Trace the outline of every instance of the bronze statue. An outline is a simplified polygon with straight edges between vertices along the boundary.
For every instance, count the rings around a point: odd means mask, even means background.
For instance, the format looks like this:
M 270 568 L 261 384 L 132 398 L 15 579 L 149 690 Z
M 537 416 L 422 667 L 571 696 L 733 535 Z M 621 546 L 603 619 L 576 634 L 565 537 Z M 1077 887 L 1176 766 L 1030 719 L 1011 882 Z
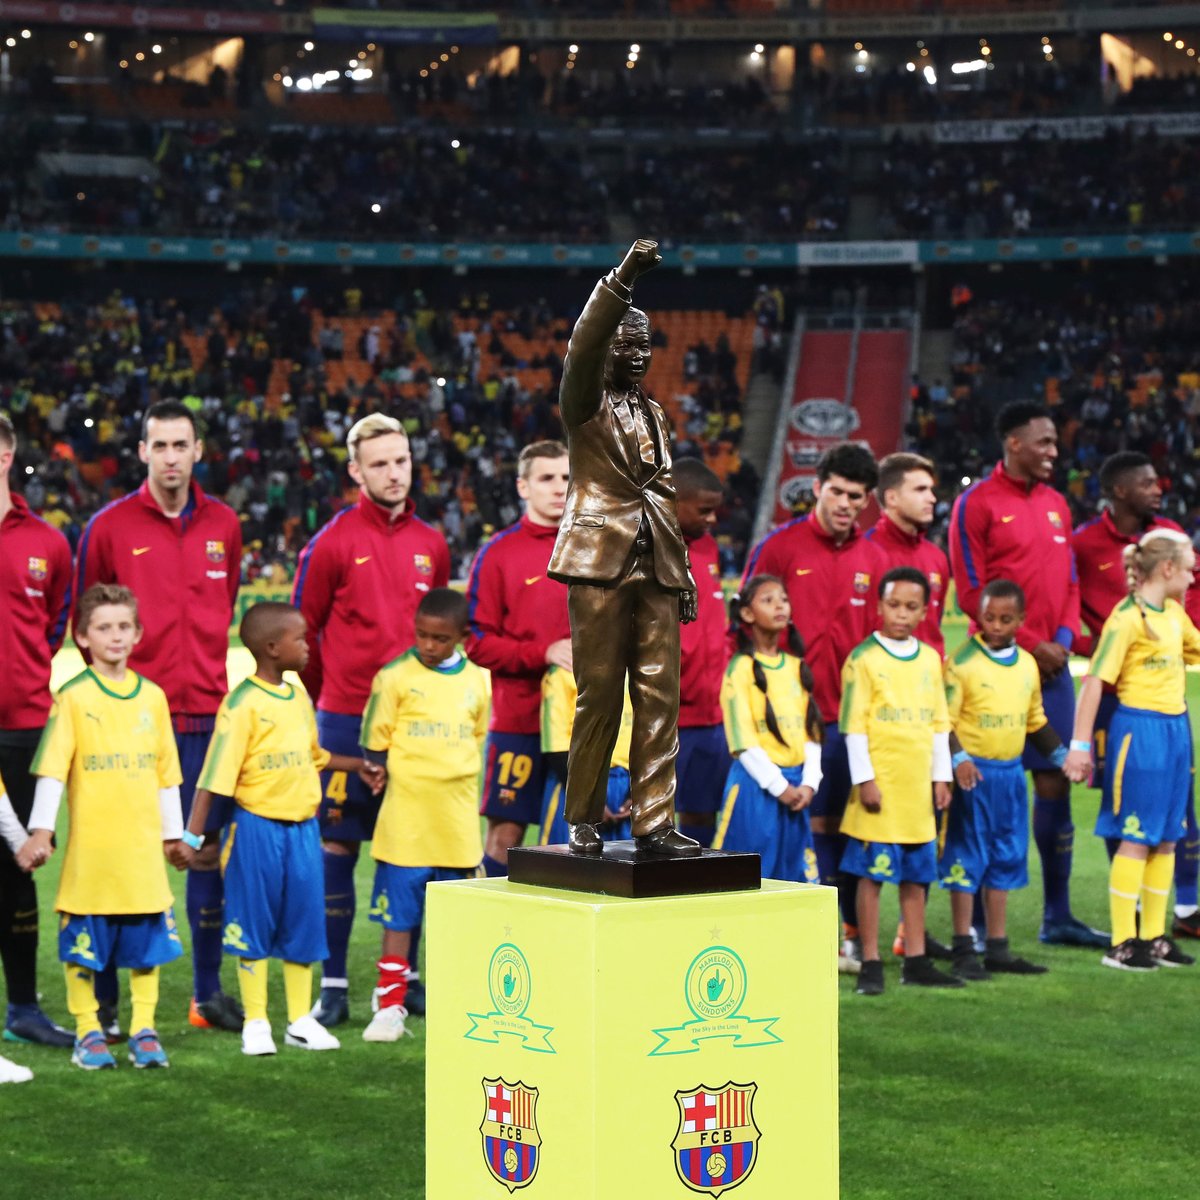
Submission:
M 651 360 L 650 324 L 645 312 L 630 307 L 635 280 L 662 261 L 655 241 L 637 240 L 618 267 L 599 281 L 573 330 L 564 364 L 560 402 L 570 455 L 570 492 L 547 574 L 569 585 L 568 602 L 578 699 L 569 752 L 565 810 L 573 853 L 602 854 L 604 845 L 595 828 L 603 816 L 610 759 L 617 739 L 627 675 L 634 724 L 630 766 L 633 835 L 638 851 L 675 856 L 700 854 L 700 845 L 674 829 L 675 760 L 678 750 L 680 648 L 679 623 L 696 619 L 696 589 L 677 517 L 667 415 L 640 387 Z

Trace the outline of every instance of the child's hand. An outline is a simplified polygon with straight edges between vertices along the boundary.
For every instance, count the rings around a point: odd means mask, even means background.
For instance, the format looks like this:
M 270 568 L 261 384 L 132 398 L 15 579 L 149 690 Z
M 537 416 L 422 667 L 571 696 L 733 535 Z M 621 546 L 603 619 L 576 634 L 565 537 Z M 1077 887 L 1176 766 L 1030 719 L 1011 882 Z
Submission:
M 793 812 L 801 811 L 810 805 L 815 791 L 811 787 L 795 785 L 789 785 L 778 798 L 779 802 Z
M 604 821 L 616 823 L 624 820 L 631 815 L 632 804 L 630 796 L 618 810 L 614 811 L 605 806 L 604 815 Z
M 194 857 L 194 851 L 179 839 L 165 840 L 163 846 L 165 856 L 172 866 L 181 871 L 187 870 L 192 864 Z
M 944 811 L 950 806 L 952 798 L 952 790 L 950 784 L 944 781 L 935 781 L 933 784 L 933 793 L 935 809 L 939 811 Z
M 386 784 L 387 775 L 386 770 L 383 766 L 364 759 L 358 771 L 358 775 L 373 795 L 378 795 L 383 791 Z
M 50 830 L 36 830 L 25 842 L 15 856 L 17 864 L 21 870 L 29 873 L 45 864 L 53 854 L 53 847 Z
M 1074 783 L 1084 783 L 1090 777 L 1093 767 L 1090 751 L 1070 750 L 1067 755 L 1062 770 L 1069 780 Z
M 859 785 L 859 799 L 865 811 L 873 813 L 880 813 L 882 806 L 882 796 L 879 788 L 875 780 L 868 780 Z
M 957 767 L 954 772 L 958 785 L 965 791 L 973 790 L 983 777 L 973 760 L 968 759 Z

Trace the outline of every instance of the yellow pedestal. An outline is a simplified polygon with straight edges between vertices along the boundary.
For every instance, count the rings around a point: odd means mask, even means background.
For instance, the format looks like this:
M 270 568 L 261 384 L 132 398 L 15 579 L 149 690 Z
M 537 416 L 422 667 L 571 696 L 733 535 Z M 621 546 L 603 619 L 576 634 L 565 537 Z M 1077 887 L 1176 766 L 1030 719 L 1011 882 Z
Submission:
M 428 891 L 427 1200 L 500 1200 L 521 1189 L 530 1200 L 664 1200 L 737 1191 L 737 1200 L 774 1200 L 786 1196 L 831 1200 L 838 1195 L 836 895 L 832 889 L 767 881 L 759 891 L 637 901 L 525 886 L 497 879 L 431 885 Z

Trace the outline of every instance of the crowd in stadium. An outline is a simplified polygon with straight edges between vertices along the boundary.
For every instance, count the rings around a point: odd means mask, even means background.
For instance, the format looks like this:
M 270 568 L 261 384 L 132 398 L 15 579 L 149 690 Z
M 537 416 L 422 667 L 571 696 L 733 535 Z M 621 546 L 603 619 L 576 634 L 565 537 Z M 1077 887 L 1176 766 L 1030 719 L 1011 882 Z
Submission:
M 1200 300 L 1186 276 L 1175 275 L 1160 284 L 1115 285 L 1112 290 L 1083 281 L 1064 296 L 1033 303 L 1014 297 L 967 300 L 956 315 L 950 377 L 915 381 L 909 440 L 939 464 L 948 499 L 941 505 L 940 526 L 949 518 L 949 498 L 960 480 L 980 478 L 994 458 L 991 417 L 1002 402 L 1034 394 L 1052 407 L 1060 432 L 1059 479 L 1077 523 L 1091 515 L 1100 499 L 1099 467 L 1110 454 L 1126 449 L 1151 455 L 1164 482 L 1164 511 L 1190 531 L 1200 522 L 1200 477 L 1194 461 L 1200 425 Z
M 1031 135 L 1017 142 L 981 145 L 948 144 L 898 137 L 891 142 L 883 171 L 881 232 L 886 236 L 955 237 L 1016 237 L 1041 234 L 1125 233 L 1190 228 L 1200 216 L 1200 200 L 1193 182 L 1200 152 L 1194 142 L 1162 138 L 1149 131 L 1113 128 L 1098 140 L 1042 140 Z
M 344 433 L 362 414 L 383 409 L 402 419 L 420 465 L 418 492 L 421 515 L 436 524 L 450 544 L 454 578 L 462 578 L 481 537 L 514 521 L 519 505 L 511 469 L 521 445 L 558 434 L 557 387 L 565 345 L 565 320 L 542 303 L 495 316 L 485 296 L 465 296 L 456 310 L 433 308 L 420 293 L 401 295 L 394 325 L 364 325 L 361 345 L 346 345 L 343 325 L 331 320 L 314 329 L 315 297 L 270 286 L 230 293 L 219 312 L 189 311 L 175 302 L 111 296 L 100 304 L 53 306 L 7 304 L 1 309 L 0 402 L 12 416 L 22 441 L 26 493 L 35 507 L 76 545 L 88 517 L 107 501 L 136 489 L 143 475 L 137 456 L 140 411 L 153 399 L 180 398 L 204 423 L 206 454 L 197 468 L 198 481 L 241 513 L 247 578 L 291 578 L 298 552 L 308 537 L 346 503 Z M 701 456 L 720 441 L 734 446 L 740 437 L 741 394 L 730 349 L 700 339 L 684 356 L 683 378 L 663 384 L 680 388 L 680 449 Z M 734 570 L 743 558 L 759 490 L 753 469 L 746 464 L 731 481 L 732 504 L 721 525 L 727 569 Z M 509 332 L 552 337 L 546 359 L 520 360 L 504 347 Z M 769 338 L 779 336 L 776 317 L 763 313 L 764 347 L 754 369 L 781 369 L 769 352 Z M 362 290 L 352 287 L 323 299 L 332 312 L 358 310 Z M 541 368 L 546 382 L 534 389 L 519 379 L 525 367 Z M 348 359 L 367 366 L 360 374 L 330 373 Z M 495 371 L 481 372 L 481 352 L 494 355 Z

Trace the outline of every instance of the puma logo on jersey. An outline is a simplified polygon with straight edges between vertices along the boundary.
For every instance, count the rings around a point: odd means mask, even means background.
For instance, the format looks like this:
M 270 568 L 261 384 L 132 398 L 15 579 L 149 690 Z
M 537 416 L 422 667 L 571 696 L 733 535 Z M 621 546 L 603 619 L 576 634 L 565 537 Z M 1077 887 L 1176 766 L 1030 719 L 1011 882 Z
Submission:
M 372 557 L 368 555 L 368 556 L 355 557 L 355 565 L 361 565 L 369 560 Z
M 535 576 L 527 578 L 524 580 L 526 586 L 530 586 L 538 581 L 543 576 L 539 575 L 535 575 Z
M 1001 517 L 1001 522 L 1005 524 L 1011 523 L 1015 519 L 1015 515 L 1006 515 Z
M 149 551 L 152 547 L 146 546 L 145 547 L 133 548 L 132 551 L 133 556 L 139 556 Z

